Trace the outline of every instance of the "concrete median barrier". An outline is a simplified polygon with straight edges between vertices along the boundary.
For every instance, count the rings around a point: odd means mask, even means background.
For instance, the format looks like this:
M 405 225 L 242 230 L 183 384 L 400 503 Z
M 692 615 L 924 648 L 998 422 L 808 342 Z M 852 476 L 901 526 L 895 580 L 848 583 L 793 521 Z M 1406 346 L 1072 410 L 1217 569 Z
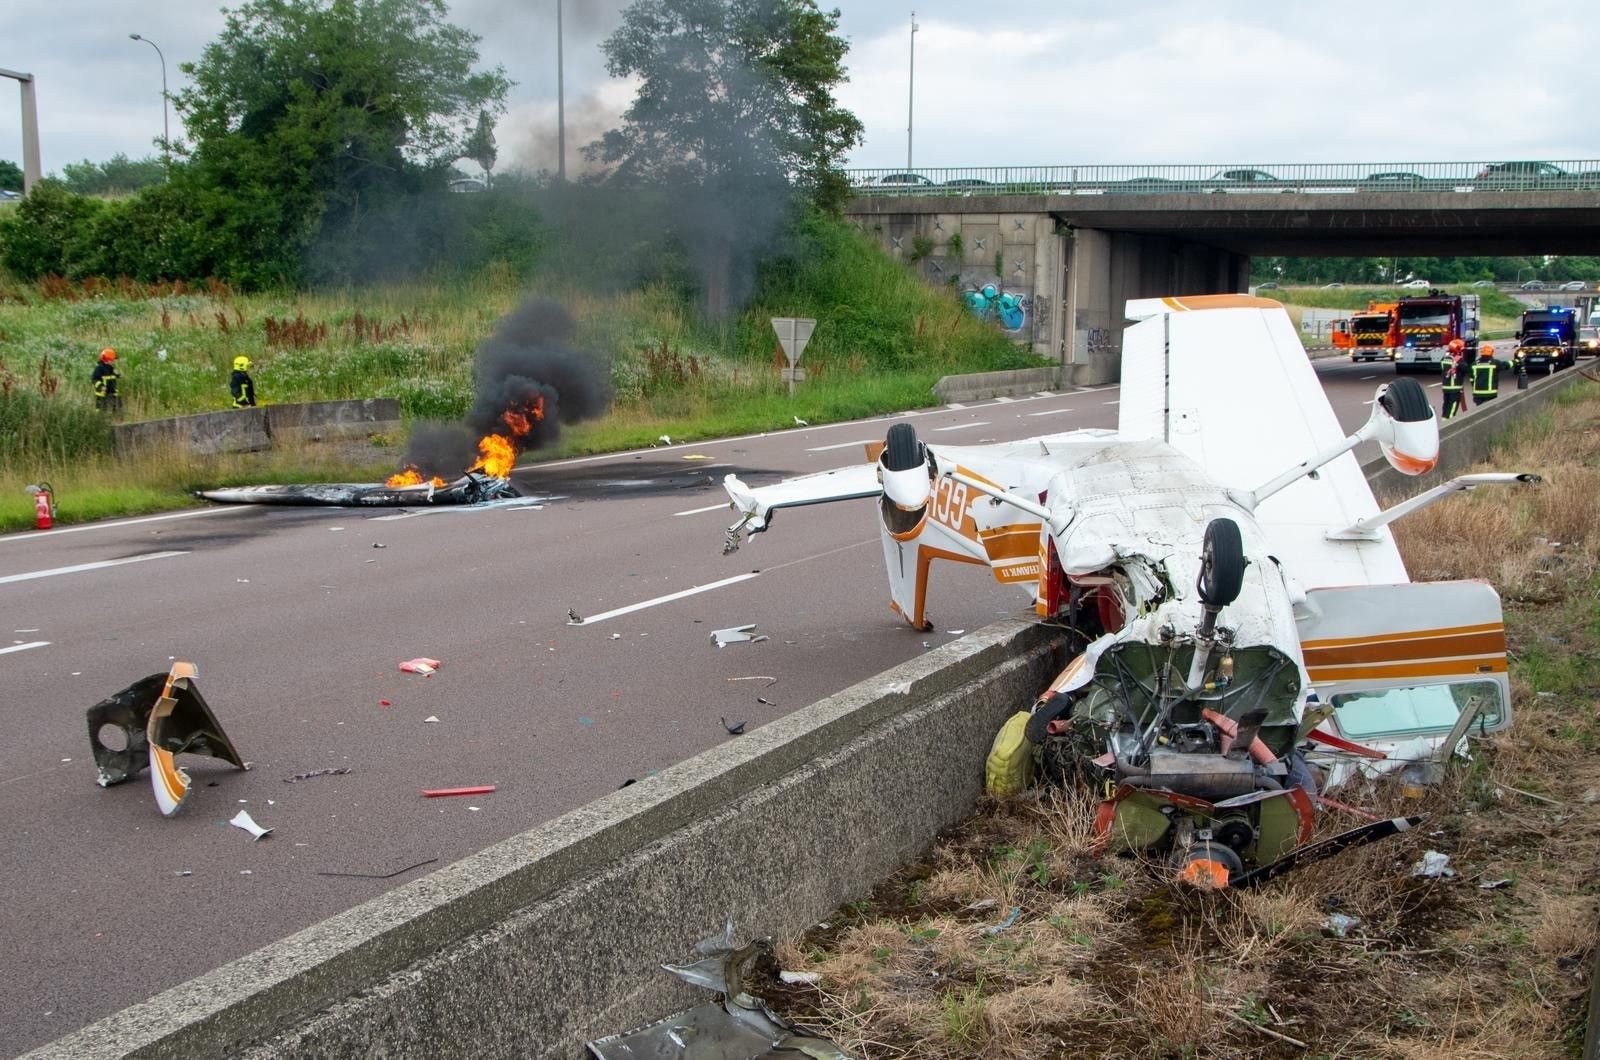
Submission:
M 265 451 L 276 445 L 366 437 L 371 434 L 397 430 L 401 425 L 400 407 L 396 399 L 354 399 L 333 401 L 265 406 L 115 425 L 112 429 L 116 452 L 124 455 L 144 448 L 177 448 L 203 455 Z
M 982 400 L 997 397 L 1017 397 L 1060 388 L 1063 384 L 1063 368 L 1055 366 L 1041 368 L 995 371 L 942 377 L 934 386 L 934 393 L 944 402 Z

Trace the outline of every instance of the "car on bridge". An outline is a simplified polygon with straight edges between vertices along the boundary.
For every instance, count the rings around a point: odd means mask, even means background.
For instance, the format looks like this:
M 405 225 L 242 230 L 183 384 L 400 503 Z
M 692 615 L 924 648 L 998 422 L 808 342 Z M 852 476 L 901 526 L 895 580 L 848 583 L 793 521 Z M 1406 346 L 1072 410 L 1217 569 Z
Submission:
M 922 174 L 910 172 L 888 173 L 877 180 L 876 185 L 911 190 L 934 186 L 935 182 Z
M 1229 169 L 1216 172 L 1207 183 L 1215 186 L 1211 189 L 1213 193 L 1276 191 L 1290 192 L 1294 189 L 1284 186 L 1285 182 L 1275 175 L 1261 169 Z
M 1565 292 L 1579 292 L 1588 290 L 1589 286 L 1586 282 L 1577 280 L 1572 280 L 1561 284 L 1558 289 Z
M 958 190 L 962 196 L 970 196 L 974 194 L 987 194 L 997 187 L 990 181 L 979 178 L 955 178 L 944 182 L 943 187 Z
M 1425 279 L 1414 279 L 1399 285 L 1404 289 L 1426 290 L 1431 288 L 1431 282 Z
M 1520 289 L 1527 291 L 1543 291 L 1548 287 L 1544 281 L 1536 279 L 1531 279 L 1520 284 Z
M 1494 189 L 1509 188 L 1549 188 L 1554 189 L 1578 186 L 1576 177 L 1552 163 L 1532 161 L 1492 163 L 1479 173 L 1475 179 L 1476 186 Z
M 1147 194 L 1171 191 L 1177 182 L 1165 177 L 1151 176 L 1143 176 L 1107 184 L 1105 190 L 1109 193 L 1143 193 Z
M 1360 191 L 1410 191 L 1421 190 L 1434 183 L 1421 175 L 1411 171 L 1387 171 L 1371 173 L 1361 179 L 1359 186 Z

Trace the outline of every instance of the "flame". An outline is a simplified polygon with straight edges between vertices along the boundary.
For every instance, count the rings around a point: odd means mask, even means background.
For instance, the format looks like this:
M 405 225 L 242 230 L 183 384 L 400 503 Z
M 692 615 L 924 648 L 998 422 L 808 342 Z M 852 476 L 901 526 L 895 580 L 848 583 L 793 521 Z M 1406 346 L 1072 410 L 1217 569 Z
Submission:
M 481 470 L 492 477 L 501 478 L 507 477 L 515 465 L 517 448 L 510 438 L 496 434 L 490 434 L 480 439 L 478 444 L 480 458 L 468 471 L 476 471 Z
M 542 396 L 536 396 L 522 409 L 509 409 L 502 413 L 502 420 L 510 430 L 512 437 L 519 438 L 526 435 L 532 429 L 533 423 L 544 419 L 544 400 Z
M 403 487 L 423 484 L 424 480 L 418 468 L 414 465 L 407 465 L 402 471 L 387 478 L 384 484 L 389 487 Z M 436 488 L 447 485 L 442 478 L 435 476 L 427 481 Z

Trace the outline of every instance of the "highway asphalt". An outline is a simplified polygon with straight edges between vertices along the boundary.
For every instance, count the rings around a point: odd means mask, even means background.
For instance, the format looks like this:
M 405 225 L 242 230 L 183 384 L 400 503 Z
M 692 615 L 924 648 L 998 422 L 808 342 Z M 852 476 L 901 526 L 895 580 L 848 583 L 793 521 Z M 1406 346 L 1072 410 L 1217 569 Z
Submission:
M 723 721 L 753 728 L 1028 604 L 973 566 L 936 567 L 929 610 L 936 632 L 915 633 L 888 611 L 872 506 L 858 502 L 781 512 L 773 530 L 723 557 L 723 526 L 731 520 L 719 480 L 732 470 L 753 485 L 862 460 L 862 444 L 883 438 L 891 417 L 540 465 L 515 473 L 523 501 L 472 509 L 394 510 L 215 508 L 0 537 L 0 814 L 7 837 L 0 873 L 7 958 L 0 967 L 0 1054 L 35 1046 L 730 738 Z M 176 818 L 161 818 L 146 778 L 100 789 L 83 715 L 91 704 L 178 659 L 199 665 L 199 687 L 251 769 L 192 756 L 183 760 L 197 786 Z M 962 445 L 1115 424 L 1119 391 L 1112 387 L 912 413 L 923 439 Z M 1341 421 L 1353 429 L 1389 368 L 1323 359 L 1317 368 Z M 715 648 L 712 630 L 747 623 L 767 640 Z M 426 799 L 422 789 L 495 784 L 492 795 Z M 259 842 L 227 822 L 242 808 L 273 833 Z M 398 672 L 398 663 L 422 655 L 444 663 L 431 677 Z

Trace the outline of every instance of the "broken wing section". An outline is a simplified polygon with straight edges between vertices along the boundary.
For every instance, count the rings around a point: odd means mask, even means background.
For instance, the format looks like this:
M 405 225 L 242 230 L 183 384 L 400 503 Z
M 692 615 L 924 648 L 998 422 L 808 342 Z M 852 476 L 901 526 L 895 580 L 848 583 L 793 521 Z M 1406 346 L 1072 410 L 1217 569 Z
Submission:
M 741 532 L 752 534 L 763 532 L 770 528 L 773 513 L 778 509 L 873 497 L 882 492 L 875 464 L 865 463 L 844 468 L 786 479 L 768 486 L 750 488 L 732 473 L 724 478 L 724 487 L 730 498 L 730 506 L 741 518 L 727 530 L 724 554 L 736 551 L 739 546 Z
M 1241 295 L 1129 300 L 1126 313 L 1133 321 L 1124 338 L 1119 433 L 1125 437 L 1162 439 L 1197 462 L 1211 480 L 1241 496 L 1346 438 L 1292 324 L 1279 302 Z M 1381 531 L 1371 540 L 1329 542 L 1327 534 L 1376 515 L 1379 509 L 1354 454 L 1346 453 L 1262 501 L 1254 513 L 1278 556 L 1302 585 L 1387 584 L 1409 580 L 1391 534 Z

